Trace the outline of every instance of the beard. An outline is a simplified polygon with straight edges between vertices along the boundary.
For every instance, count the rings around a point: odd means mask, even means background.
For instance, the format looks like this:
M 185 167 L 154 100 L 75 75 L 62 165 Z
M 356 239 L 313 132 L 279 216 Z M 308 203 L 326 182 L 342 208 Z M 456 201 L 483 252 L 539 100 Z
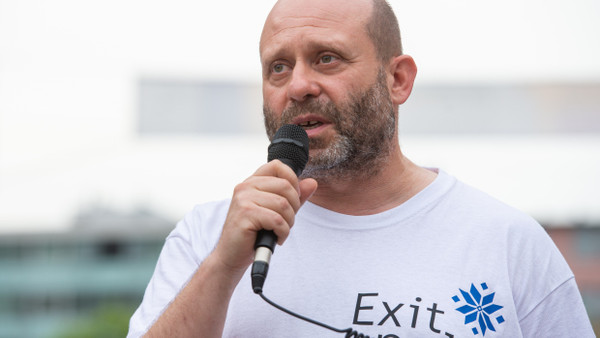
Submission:
M 309 146 L 311 150 L 308 163 L 300 178 L 311 177 L 322 183 L 341 178 L 369 177 L 378 173 L 383 162 L 387 160 L 391 152 L 392 146 L 396 131 L 396 115 L 386 83 L 386 79 L 384 71 L 380 69 L 375 83 L 362 92 L 350 94 L 348 99 L 337 107 L 333 102 L 329 101 L 323 103 L 311 98 L 302 102 L 295 102 L 283 111 L 278 120 L 275 113 L 267 105 L 263 105 L 264 122 L 268 137 L 272 140 L 277 130 L 284 124 L 290 123 L 295 117 L 310 113 L 319 115 L 330 121 L 337 132 L 332 139 L 327 139 L 315 137 L 309 140 Z

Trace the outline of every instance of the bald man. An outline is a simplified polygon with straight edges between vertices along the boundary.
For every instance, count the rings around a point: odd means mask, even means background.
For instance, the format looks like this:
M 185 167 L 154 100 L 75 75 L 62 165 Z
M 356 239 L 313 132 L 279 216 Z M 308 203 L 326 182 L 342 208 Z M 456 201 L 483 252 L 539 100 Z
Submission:
M 140 307 L 131 319 L 129 336 L 172 337 L 335 337 L 339 334 L 289 316 L 269 306 L 252 292 L 248 268 L 253 258 L 256 233 L 262 229 L 273 230 L 281 246 L 274 255 L 264 293 L 297 312 L 341 328 L 352 327 L 370 337 L 464 337 L 482 335 L 505 337 L 579 337 L 594 336 L 570 268 L 541 227 L 532 219 L 463 184 L 441 170 L 420 168 L 404 156 L 399 148 L 397 123 L 398 107 L 409 98 L 417 71 L 412 57 L 403 54 L 397 20 L 387 2 L 378 0 L 279 0 L 267 18 L 259 44 L 263 78 L 263 109 L 267 134 L 271 139 L 282 124 L 295 124 L 305 128 L 310 140 L 309 164 L 300 178 L 279 160 L 260 166 L 252 176 L 236 186 L 231 199 L 198 206 L 179 223 L 168 237 Z

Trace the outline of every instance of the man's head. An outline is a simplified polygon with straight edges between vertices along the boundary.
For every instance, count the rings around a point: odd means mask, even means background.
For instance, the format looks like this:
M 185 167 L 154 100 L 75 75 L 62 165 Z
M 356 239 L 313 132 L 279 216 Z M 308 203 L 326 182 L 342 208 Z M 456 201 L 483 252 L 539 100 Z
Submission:
M 265 123 L 270 138 L 282 123 L 292 123 L 304 126 L 309 135 L 311 143 L 310 159 L 304 175 L 322 179 L 376 172 L 379 165 L 397 145 L 396 119 L 397 115 L 397 106 L 405 101 L 410 93 L 416 69 L 411 57 L 403 56 L 398 26 L 393 12 L 384 0 L 280 0 L 274 7 L 267 20 L 261 37 L 260 50 L 263 69 L 263 88 Z
M 396 17 L 392 9 L 385 0 L 372 0 L 373 5 L 368 22 L 366 26 L 367 33 L 375 47 L 378 57 L 382 63 L 389 61 L 390 59 L 403 53 L 399 25 Z

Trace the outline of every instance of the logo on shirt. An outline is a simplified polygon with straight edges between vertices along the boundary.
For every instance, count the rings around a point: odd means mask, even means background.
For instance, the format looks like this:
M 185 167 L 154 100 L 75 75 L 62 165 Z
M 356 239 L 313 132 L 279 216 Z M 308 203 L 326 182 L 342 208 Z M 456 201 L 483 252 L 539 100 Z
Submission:
M 499 325 L 505 321 L 503 317 L 496 312 L 504 307 L 494 303 L 495 292 L 490 292 L 486 283 L 480 283 L 481 291 L 472 283 L 468 292 L 459 288 L 462 299 L 457 295 L 453 296 L 452 300 L 456 303 L 464 302 L 465 304 L 455 309 L 465 316 L 465 325 L 473 326 L 471 329 L 474 335 L 478 335 L 480 331 L 483 337 L 487 331 L 496 331 L 494 324 Z

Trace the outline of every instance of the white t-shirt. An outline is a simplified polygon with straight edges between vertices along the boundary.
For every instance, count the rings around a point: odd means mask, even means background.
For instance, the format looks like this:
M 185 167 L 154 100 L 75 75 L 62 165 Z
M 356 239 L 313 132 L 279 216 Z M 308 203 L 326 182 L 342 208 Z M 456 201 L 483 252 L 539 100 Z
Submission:
M 418 337 L 595 337 L 572 273 L 561 255 L 541 226 L 530 217 L 499 202 L 440 171 L 434 182 L 402 205 L 379 214 L 364 216 L 352 216 L 336 213 L 307 202 L 298 213 L 291 233 L 284 245 L 275 249 L 263 293 L 273 301 L 295 312 L 340 329 L 350 328 L 373 338 Z M 142 303 L 131 319 L 129 337 L 141 336 L 161 314 L 218 241 L 230 201 L 221 201 L 198 206 L 182 220 L 168 237 Z M 346 336 L 303 321 L 275 309 L 253 293 L 248 271 L 237 286 L 230 303 L 223 337 L 342 337 Z

